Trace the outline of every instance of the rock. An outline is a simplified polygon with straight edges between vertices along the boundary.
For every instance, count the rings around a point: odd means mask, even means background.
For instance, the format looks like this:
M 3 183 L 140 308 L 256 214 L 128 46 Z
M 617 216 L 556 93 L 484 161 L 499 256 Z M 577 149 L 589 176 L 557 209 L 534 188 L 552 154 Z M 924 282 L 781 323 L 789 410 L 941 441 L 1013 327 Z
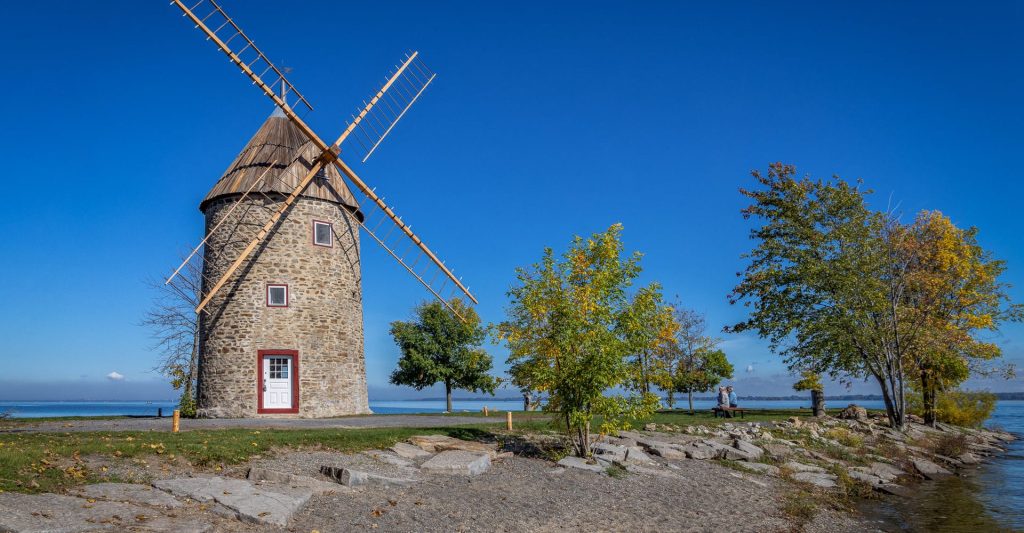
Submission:
M 653 423 L 649 423 L 645 424 L 644 429 L 646 431 L 657 431 L 657 424 Z
M 480 453 L 486 453 L 493 459 L 498 453 L 496 444 L 489 444 L 480 442 L 463 440 L 441 435 L 412 436 L 408 440 L 425 451 L 432 453 L 451 450 L 459 450 Z
M 684 452 L 687 458 L 691 459 L 704 460 L 716 458 L 719 454 L 719 449 L 702 443 L 692 443 L 691 445 L 684 447 Z
M 432 456 L 431 452 L 426 451 L 418 446 L 402 442 L 398 442 L 389 449 L 399 456 L 408 459 L 415 459 L 428 458 Z
M 780 443 L 773 442 L 762 445 L 764 452 L 767 453 L 770 458 L 776 461 L 783 461 L 791 457 L 794 453 L 793 449 L 789 446 Z
M 733 447 L 746 453 L 754 459 L 758 459 L 764 454 L 764 450 L 750 442 L 740 439 L 736 439 L 733 443 Z
M 120 483 L 100 483 L 78 487 L 71 490 L 75 495 L 90 499 L 120 502 L 166 508 L 177 508 L 183 504 L 169 494 L 147 485 Z
M 921 417 L 917 415 L 913 414 L 907 414 L 906 416 L 906 420 L 913 423 L 920 424 L 924 424 L 924 419 Z
M 903 486 L 893 483 L 883 483 L 875 486 L 875 490 L 888 494 L 904 497 L 908 497 L 913 495 L 913 492 L 909 489 Z
M 965 452 L 956 458 L 963 464 L 970 465 L 979 464 L 982 460 L 971 452 Z
M 841 419 L 861 420 L 865 422 L 868 418 L 867 410 L 863 407 L 853 404 L 849 404 L 847 408 L 840 412 L 837 417 Z
M 608 443 L 621 446 L 628 447 L 636 446 L 638 443 L 634 439 L 625 437 L 605 436 L 604 441 Z
M 613 444 L 603 443 L 597 443 L 592 446 L 592 450 L 595 457 L 599 457 L 607 461 L 626 461 L 627 449 L 626 447 Z
M 569 456 L 560 460 L 557 464 L 566 468 L 571 468 L 584 470 L 594 472 L 601 473 L 605 473 L 605 468 L 597 464 L 589 463 L 583 458 L 573 456 Z
M 835 482 L 837 477 L 828 473 L 804 471 L 805 472 L 798 472 L 792 475 L 792 479 L 801 482 L 807 483 L 824 488 L 833 488 L 837 486 Z
M 923 458 L 915 458 L 912 462 L 916 470 L 927 479 L 932 480 L 952 475 L 953 473 L 935 463 Z
M 290 518 L 305 505 L 314 492 L 310 489 L 276 486 L 271 490 L 265 486 L 257 486 L 248 481 L 230 478 L 212 477 L 194 477 L 159 480 L 154 482 L 152 486 L 179 496 L 188 497 L 200 502 L 215 501 L 233 512 L 238 518 L 247 522 L 286 526 Z
M 880 478 L 885 482 L 890 482 L 901 476 L 906 475 L 904 471 L 892 465 L 881 462 L 872 462 L 867 468 L 867 473 L 871 474 Z
M 794 461 L 789 461 L 781 466 L 795 473 L 824 473 L 827 471 L 823 468 L 818 466 L 801 463 Z
M 199 533 L 212 530 L 212 525 L 205 519 L 193 517 L 169 518 L 151 507 L 127 503 L 97 500 L 91 503 L 87 499 L 55 494 L 35 494 L 0 493 L 0 531 L 21 532 L 54 532 L 69 533 L 107 529 L 123 531 L 131 529 L 143 529 L 149 532 L 173 532 L 186 531 Z
M 797 417 L 790 417 L 789 416 L 788 421 L 794 428 L 800 428 L 803 424 L 801 420 Z
M 354 487 L 366 485 L 391 486 L 401 487 L 413 485 L 417 480 L 406 478 L 398 478 L 380 475 L 367 472 L 344 467 L 325 466 L 321 466 L 320 472 L 324 475 L 339 483 L 348 487 Z
M 757 472 L 766 475 L 775 476 L 779 476 L 779 468 L 775 466 L 763 463 L 750 462 L 742 465 L 743 468 Z
M 263 481 L 282 484 L 294 487 L 302 487 L 310 489 L 315 494 L 323 494 L 342 491 L 343 490 L 349 490 L 334 483 L 327 482 L 315 478 L 288 473 L 271 470 L 261 467 L 251 467 L 247 473 L 247 477 L 250 481 L 259 482 Z
M 489 469 L 491 465 L 490 455 L 483 453 L 478 453 L 462 450 L 451 450 L 441 452 L 421 465 L 423 470 L 453 474 L 475 476 L 483 473 Z
M 867 483 L 873 486 L 879 485 L 884 483 L 881 478 L 872 474 L 858 470 L 850 469 L 848 472 L 849 477 L 853 479 Z
M 402 467 L 408 467 L 415 466 L 413 462 L 407 459 L 394 454 L 385 452 L 381 450 L 369 450 L 361 452 L 361 453 L 379 461 L 389 464 Z
M 682 459 L 686 457 L 686 454 L 682 446 L 677 445 L 652 441 L 641 443 L 647 451 L 652 454 L 658 456 L 668 459 Z
M 641 447 L 635 446 L 627 447 L 626 462 L 631 463 L 654 463 L 654 461 L 645 453 Z

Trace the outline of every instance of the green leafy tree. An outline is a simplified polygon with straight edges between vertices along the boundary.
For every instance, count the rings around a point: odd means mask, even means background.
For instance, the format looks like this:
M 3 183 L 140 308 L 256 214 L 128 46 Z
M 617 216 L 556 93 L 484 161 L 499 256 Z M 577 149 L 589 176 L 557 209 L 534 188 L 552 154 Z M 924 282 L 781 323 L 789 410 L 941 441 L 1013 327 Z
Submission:
M 699 347 L 687 359 L 686 357 L 674 384 L 674 390 L 687 394 L 690 414 L 694 413 L 693 400 L 693 394 L 697 392 L 707 392 L 711 391 L 724 380 L 733 378 L 734 367 L 728 360 L 724 351 L 713 347 L 714 343 L 709 343 Z
M 746 257 L 750 262 L 729 301 L 750 306 L 750 318 L 726 330 L 733 331 L 755 330 L 783 355 L 792 370 L 858 378 L 875 378 L 881 390 L 889 421 L 893 428 L 902 429 L 905 423 L 906 357 L 914 347 L 918 324 L 905 318 L 906 261 L 889 237 L 897 225 L 887 215 L 869 210 L 865 202 L 865 191 L 836 177 L 831 180 L 796 179 L 793 166 L 774 163 L 766 174 L 752 173 L 762 188 L 755 190 L 740 189 L 752 202 L 742 214 L 762 222 L 750 232 L 757 245 Z
M 797 391 L 810 391 L 811 396 L 813 416 L 818 417 L 825 416 L 824 389 L 821 379 L 821 375 L 812 371 L 804 371 L 801 375 L 801 379 L 793 384 L 793 389 Z
M 659 386 L 667 392 L 669 407 L 674 409 L 676 392 L 687 393 L 690 414 L 694 412 L 693 393 L 710 391 L 723 380 L 731 378 L 734 370 L 723 352 L 717 348 L 720 341 L 706 334 L 706 320 L 703 314 L 691 309 L 684 308 L 680 303 L 676 302 L 672 309 L 672 318 L 673 326 L 665 332 L 672 334 L 670 339 L 657 354 L 662 359 L 659 368 L 665 369 L 663 381 L 659 382 Z
M 497 379 L 490 375 L 493 360 L 480 346 L 486 336 L 486 331 L 474 309 L 466 305 L 460 299 L 453 299 L 450 303 L 455 312 L 436 300 L 422 304 L 415 309 L 416 320 L 408 322 L 396 321 L 391 323 L 391 333 L 401 352 L 401 357 L 390 378 L 392 384 L 410 386 L 418 390 L 441 383 L 445 386 L 447 411 L 452 411 L 452 389 L 484 392 L 493 394 L 498 384 Z
M 672 342 L 677 325 L 673 317 L 673 308 L 665 303 L 659 284 L 655 283 L 640 289 L 633 298 L 622 318 L 621 325 L 621 332 L 634 355 L 634 368 L 631 374 L 633 378 L 630 384 L 635 390 L 645 394 L 650 393 L 652 384 L 660 386 L 668 382 L 670 371 L 663 356 Z
M 591 425 L 595 416 L 602 416 L 602 432 L 629 426 L 627 419 L 648 416 L 657 407 L 657 396 L 648 393 L 612 395 L 608 392 L 635 382 L 634 345 L 624 334 L 632 304 L 628 291 L 640 271 L 640 253 L 625 257 L 621 238 L 622 226 L 617 224 L 587 239 L 576 237 L 567 251 L 558 257 L 551 248 L 546 249 L 539 263 L 517 270 L 517 284 L 509 291 L 510 303 L 507 320 L 497 326 L 498 336 L 509 348 L 510 373 L 515 386 L 547 395 L 545 410 L 557 412 L 578 456 L 589 457 Z

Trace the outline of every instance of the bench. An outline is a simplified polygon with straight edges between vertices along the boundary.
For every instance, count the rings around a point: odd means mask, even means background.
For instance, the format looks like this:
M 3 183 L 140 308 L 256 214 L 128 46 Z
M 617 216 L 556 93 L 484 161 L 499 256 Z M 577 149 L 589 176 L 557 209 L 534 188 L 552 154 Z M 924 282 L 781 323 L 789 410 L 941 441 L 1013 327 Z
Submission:
M 712 408 L 715 417 L 721 417 L 726 418 L 730 417 L 730 414 L 733 415 L 738 412 L 740 414 L 741 418 L 745 418 L 745 409 L 738 407 L 721 407 L 717 406 Z

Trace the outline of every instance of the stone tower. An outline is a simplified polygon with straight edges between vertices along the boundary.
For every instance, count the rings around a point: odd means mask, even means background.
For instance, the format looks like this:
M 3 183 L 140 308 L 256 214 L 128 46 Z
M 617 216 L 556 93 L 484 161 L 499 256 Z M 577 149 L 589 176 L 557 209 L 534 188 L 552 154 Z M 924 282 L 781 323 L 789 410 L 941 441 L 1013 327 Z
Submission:
M 352 217 L 363 217 L 353 196 L 334 167 L 329 165 L 308 186 L 261 245 L 253 252 L 200 314 L 198 393 L 198 414 L 205 417 L 246 417 L 267 416 L 322 417 L 369 413 L 365 376 L 359 240 L 359 229 Z M 216 282 L 311 167 L 318 151 L 278 109 L 269 117 L 201 203 L 208 234 L 217 224 L 204 249 L 204 294 Z

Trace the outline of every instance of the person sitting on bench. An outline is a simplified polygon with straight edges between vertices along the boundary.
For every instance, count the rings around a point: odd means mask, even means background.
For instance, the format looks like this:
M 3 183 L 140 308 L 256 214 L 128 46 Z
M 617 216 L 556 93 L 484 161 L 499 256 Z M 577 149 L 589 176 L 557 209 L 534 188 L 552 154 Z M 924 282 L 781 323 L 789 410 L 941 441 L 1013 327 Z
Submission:
M 718 396 L 718 409 L 721 414 L 726 418 L 730 416 L 728 411 L 729 403 L 729 396 L 725 386 L 720 386 Z
M 728 404 L 730 408 L 738 408 L 738 399 L 736 394 L 732 386 L 728 386 L 726 389 L 728 393 Z

